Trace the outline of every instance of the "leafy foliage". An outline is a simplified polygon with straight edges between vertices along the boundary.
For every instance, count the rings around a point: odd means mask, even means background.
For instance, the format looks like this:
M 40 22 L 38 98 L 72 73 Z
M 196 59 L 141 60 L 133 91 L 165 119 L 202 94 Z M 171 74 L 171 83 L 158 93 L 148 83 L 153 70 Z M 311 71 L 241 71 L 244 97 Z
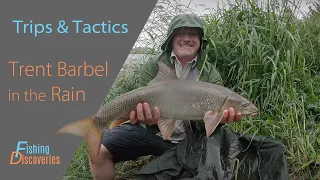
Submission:
M 228 125 L 231 130 L 238 132 L 255 134 L 272 137 L 280 140 L 286 145 L 289 167 L 290 179 L 316 179 L 320 177 L 320 57 L 320 21 L 319 0 L 306 17 L 298 18 L 295 11 L 299 8 L 298 4 L 294 4 L 289 1 L 268 1 L 269 3 L 262 3 L 249 0 L 245 1 L 238 1 L 234 4 L 230 4 L 230 10 L 218 9 L 213 13 L 203 18 L 206 25 L 206 37 L 209 41 L 208 60 L 215 65 L 220 72 L 225 82 L 225 86 L 238 92 L 255 102 L 261 111 L 260 116 L 255 118 L 243 118 L 240 122 Z M 176 14 L 195 11 L 185 6 L 181 6 L 175 1 L 159 1 L 150 18 L 151 23 L 147 23 L 142 33 L 147 34 L 152 38 L 147 40 L 141 36 L 135 45 L 147 44 L 150 49 L 157 51 L 157 47 L 166 34 L 166 29 L 170 19 Z M 141 63 L 137 63 L 132 66 L 124 69 L 117 78 L 105 100 L 105 104 L 115 97 L 133 89 L 137 88 Z M 79 148 L 65 175 L 65 179 L 92 179 L 88 164 L 87 153 L 84 142 Z M 155 157 L 147 156 L 134 161 L 123 162 L 116 165 L 117 173 L 117 179 L 129 179 L 134 172 Z

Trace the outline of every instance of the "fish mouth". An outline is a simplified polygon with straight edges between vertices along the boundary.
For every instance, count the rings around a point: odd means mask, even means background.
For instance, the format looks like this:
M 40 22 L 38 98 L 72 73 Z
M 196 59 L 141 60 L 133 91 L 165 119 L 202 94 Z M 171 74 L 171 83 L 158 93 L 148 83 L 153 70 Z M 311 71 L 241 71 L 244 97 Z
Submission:
M 253 116 L 255 116 L 259 114 L 257 112 L 253 112 L 248 115 Z
M 259 109 L 258 108 L 254 106 L 250 106 L 247 110 L 246 113 L 247 111 L 247 115 L 254 116 L 258 115 L 259 111 Z
M 244 110 L 243 115 L 250 116 L 254 116 L 258 115 L 258 112 L 260 112 L 256 109 L 252 109 L 248 111 L 245 111 Z
M 242 115 L 245 116 L 255 116 L 259 114 L 256 112 L 242 112 Z

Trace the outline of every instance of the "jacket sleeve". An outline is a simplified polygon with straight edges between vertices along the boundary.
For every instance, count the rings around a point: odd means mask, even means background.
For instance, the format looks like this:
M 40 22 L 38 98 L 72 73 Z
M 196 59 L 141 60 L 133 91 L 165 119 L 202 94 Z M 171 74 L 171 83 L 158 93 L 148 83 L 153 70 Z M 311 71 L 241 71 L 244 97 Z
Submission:
M 223 86 L 224 83 L 222 79 L 221 75 L 215 67 L 210 63 L 211 69 L 209 77 L 210 79 L 209 81 L 215 84 L 217 84 Z
M 223 86 L 221 85 L 223 85 L 223 81 L 221 76 L 217 69 L 210 63 L 206 62 L 204 67 L 203 70 L 202 75 L 200 77 L 200 81 L 203 81 L 215 84 Z
M 149 59 L 142 67 L 140 71 L 139 86 L 140 87 L 142 87 L 147 86 L 150 81 L 154 79 L 157 73 L 158 69 L 157 65 L 156 64 L 153 59 Z

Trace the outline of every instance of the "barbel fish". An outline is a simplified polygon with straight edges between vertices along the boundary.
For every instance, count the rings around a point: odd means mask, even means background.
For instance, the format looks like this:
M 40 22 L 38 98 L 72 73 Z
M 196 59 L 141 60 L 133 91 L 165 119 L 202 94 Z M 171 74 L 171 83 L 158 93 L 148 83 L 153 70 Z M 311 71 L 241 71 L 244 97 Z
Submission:
M 68 124 L 58 130 L 57 134 L 66 133 L 84 137 L 89 155 L 93 162 L 98 156 L 103 134 L 108 123 L 123 119 L 128 119 L 131 111 L 135 111 L 137 104 L 147 102 L 150 107 L 158 107 L 160 111 L 160 118 L 157 124 L 164 139 L 168 139 L 172 134 L 176 120 L 199 120 L 204 122 L 207 136 L 211 135 L 219 124 L 223 116 L 223 111 L 232 107 L 236 112 L 240 112 L 243 116 L 254 115 L 258 113 L 258 108 L 251 102 L 242 96 L 225 87 L 205 82 L 190 80 L 181 80 L 177 78 L 175 71 L 163 63 L 158 63 L 159 70 L 157 75 L 147 86 L 136 89 L 117 97 L 99 109 L 95 115 Z

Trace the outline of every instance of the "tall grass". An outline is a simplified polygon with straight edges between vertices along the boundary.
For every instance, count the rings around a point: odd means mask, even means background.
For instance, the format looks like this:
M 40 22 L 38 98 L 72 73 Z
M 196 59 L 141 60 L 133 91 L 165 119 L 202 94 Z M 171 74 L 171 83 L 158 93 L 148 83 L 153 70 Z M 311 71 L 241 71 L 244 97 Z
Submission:
M 290 179 L 320 179 L 320 49 L 320 11 L 314 10 L 305 18 L 297 18 L 297 12 L 300 4 L 287 1 L 269 1 L 267 2 L 248 1 L 237 1 L 233 4 L 229 3 L 230 9 L 219 9 L 204 18 L 206 25 L 206 37 L 209 41 L 208 60 L 218 68 L 225 82 L 225 86 L 230 88 L 255 102 L 261 111 L 259 117 L 253 118 L 243 118 L 240 122 L 227 125 L 231 130 L 242 134 L 247 133 L 271 137 L 281 140 L 285 144 L 287 151 Z M 193 12 L 189 7 L 179 5 L 170 1 L 160 1 L 150 17 L 152 23 L 145 26 L 143 32 L 153 38 L 140 37 L 135 45 L 140 46 L 142 41 L 154 50 L 158 50 L 159 44 L 165 35 L 165 31 L 170 19 L 175 15 L 181 13 L 178 9 L 182 8 L 188 12 Z M 136 64 L 120 73 L 105 100 L 104 104 L 115 97 L 138 87 L 138 83 L 140 64 Z M 64 179 L 92 179 L 88 164 L 87 153 L 84 142 L 79 148 L 72 161 L 65 175 Z M 117 164 L 117 179 L 129 179 L 134 172 L 154 158 L 147 156 L 135 161 L 122 162 Z
M 320 147 L 319 140 L 320 134 L 318 110 L 316 116 L 314 109 L 319 106 L 319 94 L 319 77 L 311 78 L 319 72 L 320 52 L 320 41 L 313 41 L 320 36 L 319 29 L 320 19 L 311 19 L 301 20 L 297 19 L 292 8 L 288 8 L 280 10 L 269 4 L 259 6 L 251 1 L 239 2 L 229 10 L 225 11 L 221 17 L 207 17 L 208 28 L 207 37 L 211 46 L 209 53 L 210 60 L 220 71 L 227 87 L 231 88 L 247 97 L 255 102 L 261 111 L 260 117 L 252 119 L 247 119 L 229 126 L 232 130 L 240 132 L 256 133 L 260 135 L 270 136 L 281 140 L 287 147 L 290 174 L 293 179 L 310 179 L 319 171 L 320 153 Z M 289 3 L 287 0 L 284 6 L 289 7 Z M 318 22 L 311 25 L 310 20 Z

